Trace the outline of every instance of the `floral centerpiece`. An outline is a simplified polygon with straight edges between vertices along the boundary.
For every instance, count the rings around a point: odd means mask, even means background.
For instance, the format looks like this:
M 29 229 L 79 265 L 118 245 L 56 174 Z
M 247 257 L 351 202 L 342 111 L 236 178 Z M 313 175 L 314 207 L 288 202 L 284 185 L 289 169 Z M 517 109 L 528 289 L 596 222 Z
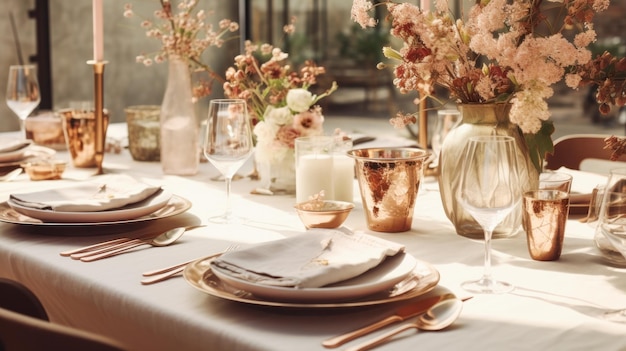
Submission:
M 226 72 L 225 95 L 232 98 L 241 98 L 247 101 L 254 124 L 254 133 L 256 140 L 255 158 L 260 168 L 261 178 L 265 178 L 265 188 L 290 192 L 295 191 L 295 165 L 294 146 L 296 137 L 323 135 L 323 116 L 321 107 L 316 105 L 319 100 L 332 93 L 337 87 L 335 83 L 327 90 L 319 95 L 313 94 L 309 89 L 317 83 L 317 76 L 325 73 L 325 69 L 316 65 L 313 61 L 306 61 L 299 71 L 294 71 L 288 61 L 288 54 L 269 44 L 256 45 L 246 40 L 245 53 L 235 57 L 234 66 L 228 68 Z M 292 27 L 288 26 L 285 31 L 289 32 Z
M 453 101 L 460 105 L 463 115 L 463 124 L 451 132 L 444 141 L 441 157 L 440 193 L 446 214 L 455 226 L 458 234 L 475 238 L 483 238 L 483 231 L 473 218 L 456 200 L 458 181 L 458 159 L 462 157 L 465 141 L 473 136 L 493 134 L 508 135 L 516 139 L 520 181 L 525 191 L 537 185 L 545 154 L 554 150 L 551 135 L 554 130 L 546 100 L 553 95 L 553 85 L 563 81 L 570 87 L 575 89 L 586 84 L 596 84 L 600 86 L 598 98 L 601 102 L 601 111 L 605 111 L 608 103 L 624 104 L 624 90 L 617 77 L 624 74 L 624 63 L 607 56 L 594 59 L 588 47 L 597 39 L 592 22 L 596 13 L 607 10 L 610 0 L 477 0 L 464 18 L 455 18 L 450 9 L 447 0 L 434 0 L 435 5 L 432 11 L 409 3 L 397 3 L 390 0 L 374 4 L 367 0 L 353 0 L 351 17 L 364 28 L 376 26 L 378 21 L 370 16 L 370 11 L 377 5 L 387 6 L 391 35 L 403 43 L 401 48 L 384 47 L 383 54 L 394 62 L 395 85 L 402 93 L 417 91 L 420 97 L 415 103 L 420 104 L 427 98 L 442 106 L 445 102 L 437 91 L 445 90 Z M 505 237 L 516 234 L 521 224 L 521 211 L 514 211 L 494 231 L 494 237 Z M 400 114 L 391 120 L 395 127 L 417 122 L 416 114 Z
M 400 50 L 384 47 L 385 56 L 396 61 L 394 82 L 401 92 L 418 91 L 422 101 L 429 97 L 441 103 L 434 94 L 436 86 L 445 89 L 457 103 L 511 103 L 510 119 L 525 133 L 533 162 L 539 170 L 546 152 L 552 151 L 550 113 L 546 99 L 553 95 L 553 85 L 563 80 L 570 87 L 575 89 L 586 84 L 599 85 L 598 97 L 601 111 L 606 113 L 610 104 L 624 105 L 625 101 L 623 78 L 626 74 L 626 61 L 613 59 L 608 53 L 594 59 L 588 47 L 597 38 L 592 23 L 595 14 L 608 8 L 610 0 L 484 0 L 476 2 L 466 19 L 455 19 L 448 7 L 448 0 L 436 0 L 434 11 L 423 11 L 417 6 L 406 3 L 384 2 L 390 14 L 391 34 L 404 42 Z M 364 27 L 376 26 L 377 21 L 368 15 L 375 5 L 366 0 L 353 0 L 352 18 Z M 416 122 L 416 114 L 400 114 L 391 122 L 396 126 Z

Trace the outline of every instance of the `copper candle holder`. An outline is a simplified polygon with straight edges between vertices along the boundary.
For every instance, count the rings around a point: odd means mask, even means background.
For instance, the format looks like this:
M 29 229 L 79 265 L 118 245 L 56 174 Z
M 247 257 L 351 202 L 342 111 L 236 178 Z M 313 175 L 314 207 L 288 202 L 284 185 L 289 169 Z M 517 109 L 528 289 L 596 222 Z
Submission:
M 104 90 L 103 92 L 104 85 L 103 78 L 104 68 L 108 61 L 97 61 L 91 60 L 86 62 L 93 66 L 94 76 L 94 100 L 95 134 L 95 157 L 97 170 L 96 173 L 98 175 L 103 174 L 103 169 L 102 165 L 104 156 L 104 152 L 106 133 L 104 118 Z

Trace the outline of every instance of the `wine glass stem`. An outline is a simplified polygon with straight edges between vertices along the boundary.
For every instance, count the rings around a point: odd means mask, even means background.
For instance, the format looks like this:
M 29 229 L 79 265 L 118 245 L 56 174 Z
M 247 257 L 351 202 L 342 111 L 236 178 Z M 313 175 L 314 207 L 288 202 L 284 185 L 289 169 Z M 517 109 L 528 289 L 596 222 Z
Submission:
M 231 206 L 231 202 L 230 198 L 231 188 L 232 177 L 225 177 L 226 191 L 226 199 L 224 217 L 226 218 L 230 218 L 232 213 Z
M 20 138 L 25 139 L 26 137 L 25 121 L 26 120 L 21 118 L 19 119 L 20 127 Z
M 491 263 L 491 243 L 493 231 L 491 230 L 485 230 L 484 233 L 485 248 L 484 261 L 484 267 L 483 280 L 487 281 L 492 282 Z

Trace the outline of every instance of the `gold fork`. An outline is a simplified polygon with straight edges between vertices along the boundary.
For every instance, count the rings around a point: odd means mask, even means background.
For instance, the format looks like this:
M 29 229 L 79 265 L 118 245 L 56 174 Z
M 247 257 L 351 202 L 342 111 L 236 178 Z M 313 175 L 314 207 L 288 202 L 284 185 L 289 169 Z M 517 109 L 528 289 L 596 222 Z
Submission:
M 141 280 L 141 284 L 148 285 L 163 281 L 171 278 L 183 272 L 185 268 L 188 264 L 193 262 L 198 259 L 194 259 L 188 261 L 163 268 L 145 272 L 142 275 L 150 278 Z M 231 251 L 236 250 L 240 245 L 232 244 L 222 251 L 206 258 L 212 258 L 220 256 L 225 253 Z

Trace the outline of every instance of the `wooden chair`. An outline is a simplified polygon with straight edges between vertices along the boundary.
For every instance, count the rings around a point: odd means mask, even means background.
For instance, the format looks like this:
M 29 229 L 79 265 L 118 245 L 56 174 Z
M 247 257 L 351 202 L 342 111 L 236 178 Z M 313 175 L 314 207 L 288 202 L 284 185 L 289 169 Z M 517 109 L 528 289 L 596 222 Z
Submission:
M 38 298 L 26 287 L 20 283 L 7 279 L 0 279 L 0 351 L 75 350 L 108 351 L 122 351 L 123 347 L 114 341 L 99 335 L 55 323 L 49 322 L 47 314 Z
M 583 170 L 598 173 L 607 174 L 609 168 L 623 167 L 624 165 L 619 162 L 626 162 L 626 155 L 622 155 L 617 161 L 609 161 L 612 151 L 605 148 L 605 139 L 611 135 L 595 134 L 574 134 L 561 137 L 554 141 L 554 153 L 546 155 L 546 160 L 545 168 L 549 170 L 555 170 L 561 167 L 564 167 L 575 170 Z
M 48 316 L 42 304 L 32 291 L 19 282 L 4 278 L 0 278 L 0 308 L 8 309 L 12 311 L 43 320 L 48 320 Z

